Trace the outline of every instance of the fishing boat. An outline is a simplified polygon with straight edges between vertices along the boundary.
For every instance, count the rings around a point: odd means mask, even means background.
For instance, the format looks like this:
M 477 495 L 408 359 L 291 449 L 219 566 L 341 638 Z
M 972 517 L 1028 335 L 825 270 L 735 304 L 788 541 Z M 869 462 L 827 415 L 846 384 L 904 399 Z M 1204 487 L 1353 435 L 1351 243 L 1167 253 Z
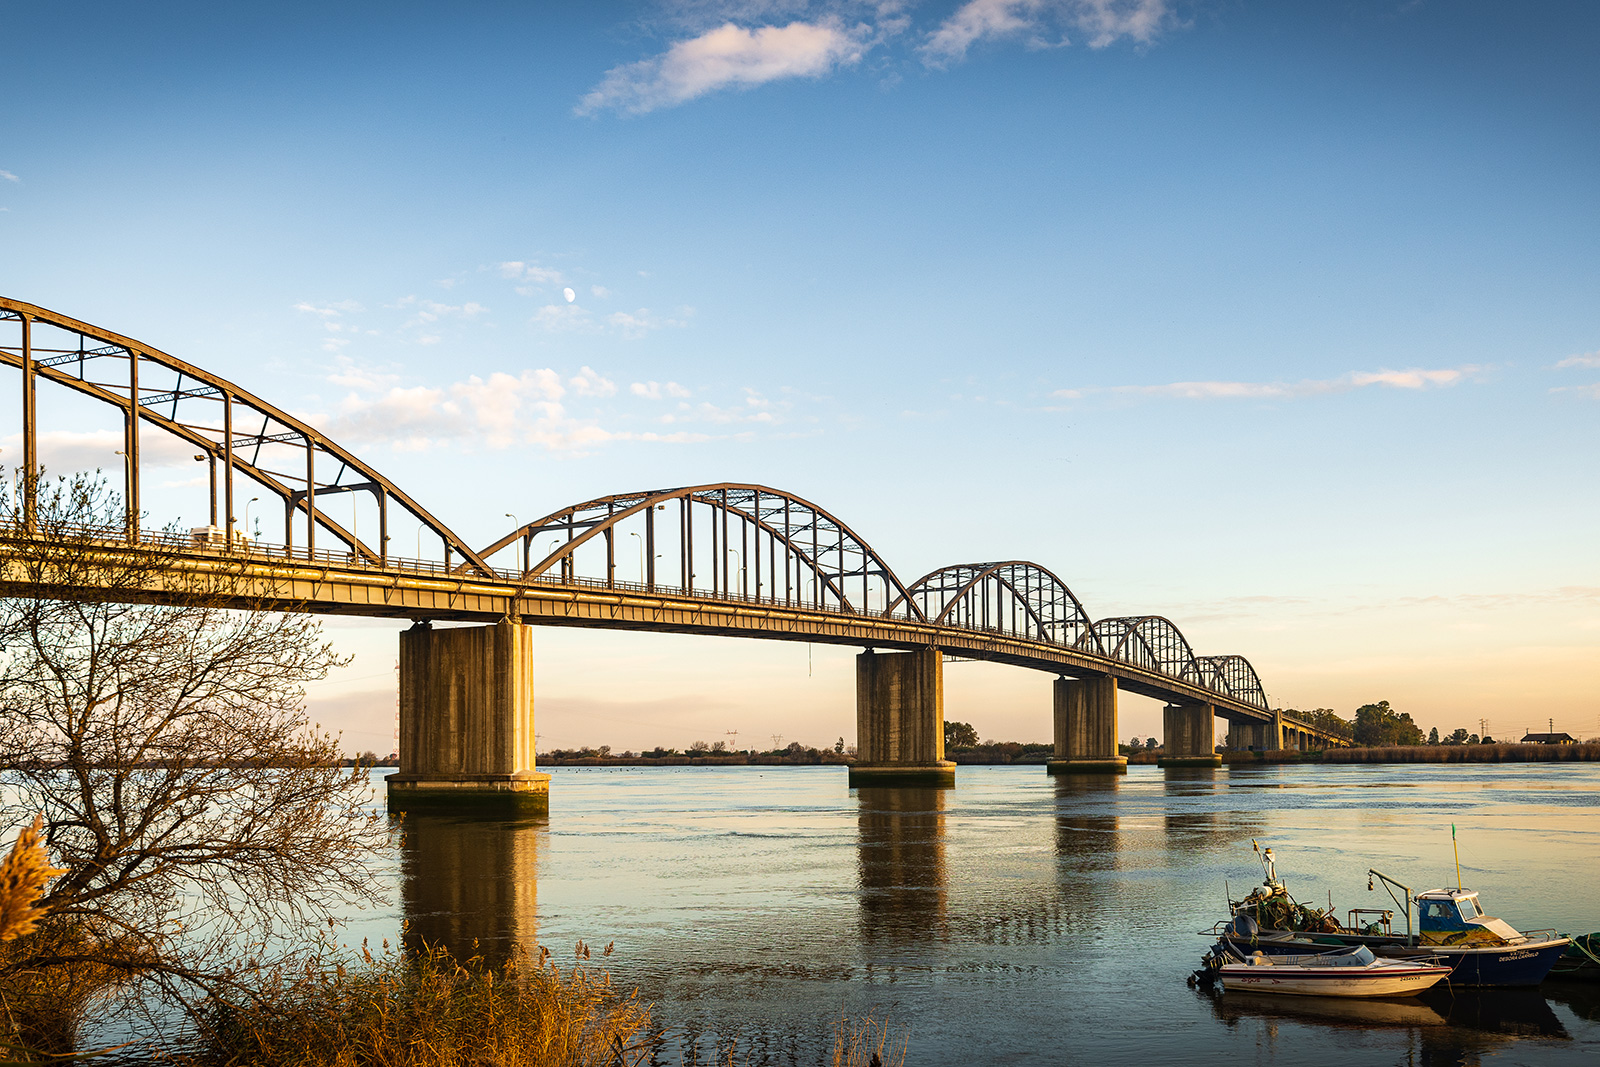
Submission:
M 1406 930 L 1403 936 L 1393 928 L 1395 909 L 1351 908 L 1347 923 L 1339 923 L 1330 904 L 1326 911 L 1297 902 L 1277 876 L 1271 848 L 1261 854 L 1266 882 L 1241 901 L 1229 901 L 1234 919 L 1216 932 L 1221 943 L 1234 952 L 1292 955 L 1363 944 L 1380 957 L 1402 959 L 1436 956 L 1451 967 L 1452 986 L 1537 986 L 1566 952 L 1571 940 L 1549 930 L 1519 931 L 1504 921 L 1481 912 L 1478 892 L 1460 887 L 1419 893 L 1374 869 L 1368 870 L 1368 890 L 1381 883 L 1405 917 Z M 1411 905 L 1418 908 L 1418 925 L 1413 930 Z
M 1365 945 L 1328 952 L 1274 955 L 1258 951 L 1245 958 L 1222 963 L 1215 970 L 1224 990 L 1325 997 L 1405 997 L 1421 992 L 1451 974 L 1450 966 L 1414 960 L 1380 959 Z

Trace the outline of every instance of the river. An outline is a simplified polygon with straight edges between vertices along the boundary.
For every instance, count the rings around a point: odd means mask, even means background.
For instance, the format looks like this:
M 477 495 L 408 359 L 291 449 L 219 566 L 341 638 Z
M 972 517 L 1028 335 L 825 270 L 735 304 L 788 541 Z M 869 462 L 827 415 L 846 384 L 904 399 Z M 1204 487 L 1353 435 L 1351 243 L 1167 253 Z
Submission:
M 518 940 L 569 960 L 576 940 L 617 947 L 604 966 L 654 1004 L 663 1039 L 660 1062 L 708 1062 L 734 1044 L 740 1063 L 819 1064 L 841 1013 L 882 1018 L 909 1038 L 908 1067 L 962 1064 L 1145 1064 L 1173 1062 L 1275 1064 L 1593 1064 L 1600 1055 L 1600 986 L 1547 983 L 1538 991 L 1431 992 L 1425 999 L 1362 1003 L 1198 992 L 1184 984 L 1208 942 L 1196 934 L 1225 916 L 1225 883 L 1237 897 L 1261 880 L 1251 840 L 1274 847 L 1280 876 L 1298 899 L 1339 910 L 1388 905 L 1383 889 L 1368 893 L 1366 871 L 1373 866 L 1419 890 L 1455 883 L 1449 826 L 1457 826 L 1464 884 L 1481 891 L 1484 909 L 1523 929 L 1600 930 L 1600 767 L 1592 764 L 1264 766 L 1183 771 L 1134 766 L 1125 777 L 1048 777 L 1040 766 L 959 767 L 955 789 L 849 789 L 843 768 L 554 768 L 549 819 L 515 824 L 410 815 L 390 873 L 391 906 L 352 925 L 352 935 L 395 939 L 404 918 L 411 934 L 496 955 Z

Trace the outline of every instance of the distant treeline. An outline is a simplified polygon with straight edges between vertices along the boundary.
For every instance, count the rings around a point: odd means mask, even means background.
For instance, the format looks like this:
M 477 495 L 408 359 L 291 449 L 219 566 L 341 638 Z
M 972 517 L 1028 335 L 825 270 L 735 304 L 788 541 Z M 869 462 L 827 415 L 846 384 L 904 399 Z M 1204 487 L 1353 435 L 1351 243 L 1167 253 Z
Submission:
M 1325 750 L 1320 757 L 1324 763 L 1469 763 L 1592 761 L 1600 760 L 1600 744 L 1546 744 L 1491 743 L 1487 744 L 1446 744 L 1337 749 Z
M 668 766 L 813 765 L 847 765 L 854 762 L 854 748 L 846 748 L 842 739 L 832 748 L 814 748 L 795 742 L 785 747 L 764 751 L 731 750 L 724 741 L 713 744 L 698 741 L 684 751 L 660 747 L 651 750 L 615 752 L 608 746 L 556 749 L 536 755 L 538 764 L 545 766 Z

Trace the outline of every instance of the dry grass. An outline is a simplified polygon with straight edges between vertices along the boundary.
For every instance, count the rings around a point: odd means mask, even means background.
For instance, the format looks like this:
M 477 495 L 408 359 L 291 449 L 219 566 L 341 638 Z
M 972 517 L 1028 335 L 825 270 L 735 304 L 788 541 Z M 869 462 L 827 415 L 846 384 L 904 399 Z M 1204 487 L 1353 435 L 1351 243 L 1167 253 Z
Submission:
M 1553 745 L 1506 743 L 1505 744 L 1396 746 L 1375 748 L 1330 749 L 1323 753 L 1322 761 L 1333 763 L 1472 763 L 1600 761 L 1600 744 Z
M 130 974 L 126 967 L 100 962 L 105 955 L 129 956 L 122 948 L 91 935 L 81 923 L 51 920 L 33 932 L 0 944 L 0 1042 L 13 1050 L 34 1050 L 35 1055 L 45 1058 L 75 1053 L 79 1028 L 97 1002 L 126 982 Z
M 624 993 L 612 986 L 609 976 L 577 964 L 565 973 L 545 959 L 516 958 L 497 968 L 478 956 L 460 963 L 444 950 L 434 947 L 409 958 L 389 954 L 376 958 L 364 952 L 364 966 L 311 972 L 279 981 L 250 1003 L 216 1003 L 206 1012 L 207 1040 L 192 1063 L 284 1067 L 582 1067 L 638 1064 L 648 1058 L 650 1047 L 639 1039 L 651 1020 L 636 991 Z M 579 943 L 578 959 L 587 958 L 588 951 Z
M 11 851 L 0 865 L 0 941 L 10 941 L 35 931 L 46 910 L 38 905 L 47 880 L 66 871 L 51 866 L 42 842 L 43 819 L 41 815 L 36 817 L 34 823 L 20 832 Z
M 858 1018 L 840 1017 L 835 1028 L 835 1038 L 829 1067 L 901 1067 L 905 1060 L 908 1037 L 907 1033 L 893 1034 L 888 1023 L 879 1021 L 870 1017 Z

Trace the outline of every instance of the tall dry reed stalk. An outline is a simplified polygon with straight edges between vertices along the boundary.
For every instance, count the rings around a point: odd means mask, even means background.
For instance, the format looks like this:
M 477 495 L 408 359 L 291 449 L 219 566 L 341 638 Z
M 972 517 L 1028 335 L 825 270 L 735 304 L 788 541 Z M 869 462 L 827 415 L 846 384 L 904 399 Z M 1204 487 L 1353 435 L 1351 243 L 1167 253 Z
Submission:
M 835 1025 L 835 1037 L 829 1067 L 902 1067 L 906 1054 L 908 1033 L 894 1034 L 887 1022 L 877 1020 L 869 1016 L 857 1018 L 842 1016 Z
M 617 990 L 606 973 L 587 969 L 577 962 L 565 973 L 549 961 L 544 951 L 535 960 L 519 956 L 498 967 L 478 956 L 461 962 L 437 946 L 408 957 L 387 953 L 376 958 L 363 948 L 363 964 L 279 977 L 250 1001 L 215 1002 L 204 1015 L 205 1038 L 191 1063 L 267 1067 L 626 1067 L 648 1060 L 650 1045 L 639 1039 L 650 1023 L 650 1011 L 636 993 Z M 577 961 L 589 955 L 580 941 Z
M 34 932 L 47 911 L 38 904 L 49 879 L 66 871 L 51 866 L 42 842 L 43 814 L 36 817 L 32 825 L 20 831 L 11 851 L 0 865 L 0 941 L 9 941 Z

